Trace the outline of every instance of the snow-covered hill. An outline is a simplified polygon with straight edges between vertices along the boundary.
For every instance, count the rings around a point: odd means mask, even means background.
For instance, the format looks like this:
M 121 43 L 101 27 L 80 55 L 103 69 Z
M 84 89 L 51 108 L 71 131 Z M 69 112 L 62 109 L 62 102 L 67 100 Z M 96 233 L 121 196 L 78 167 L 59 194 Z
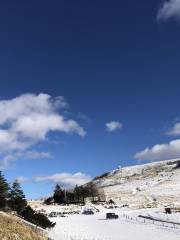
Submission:
M 120 168 L 96 178 L 92 181 L 100 188 L 103 189 L 107 199 L 112 199 L 119 204 L 127 204 L 131 207 L 137 208 L 146 207 L 151 207 L 171 205 L 176 205 L 180 206 L 180 159 L 175 159 L 173 160 L 169 160 L 140 165 L 129 167 Z

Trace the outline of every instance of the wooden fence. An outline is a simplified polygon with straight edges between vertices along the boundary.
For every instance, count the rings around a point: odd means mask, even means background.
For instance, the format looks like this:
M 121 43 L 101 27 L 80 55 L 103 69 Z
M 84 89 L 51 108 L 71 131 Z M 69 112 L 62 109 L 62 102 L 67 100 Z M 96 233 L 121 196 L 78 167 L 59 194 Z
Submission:
M 158 219 L 152 217 L 139 215 L 138 217 L 130 216 L 126 214 L 121 215 L 126 219 L 131 221 L 147 224 L 152 224 L 158 226 L 167 228 L 171 229 L 175 229 L 180 231 L 180 223 L 169 221 Z

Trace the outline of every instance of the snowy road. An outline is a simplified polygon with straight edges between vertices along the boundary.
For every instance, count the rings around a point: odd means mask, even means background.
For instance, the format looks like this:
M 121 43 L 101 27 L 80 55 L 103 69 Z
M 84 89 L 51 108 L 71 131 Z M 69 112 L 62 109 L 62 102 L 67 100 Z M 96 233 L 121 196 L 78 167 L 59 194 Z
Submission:
M 180 240 L 180 231 L 179 233 L 175 231 L 160 227 L 152 225 L 145 225 L 145 224 L 129 222 L 122 218 L 115 220 L 105 220 L 105 216 L 101 215 L 86 216 L 82 215 L 73 215 L 66 218 L 53 218 L 52 220 L 57 222 L 56 227 L 52 230 L 49 236 L 55 240 L 153 240 Z

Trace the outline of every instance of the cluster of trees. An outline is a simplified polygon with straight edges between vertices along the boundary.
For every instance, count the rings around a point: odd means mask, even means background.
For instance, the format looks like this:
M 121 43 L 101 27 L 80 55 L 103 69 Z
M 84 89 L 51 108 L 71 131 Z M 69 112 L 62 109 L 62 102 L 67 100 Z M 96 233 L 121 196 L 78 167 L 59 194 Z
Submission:
M 104 195 L 98 191 L 96 187 L 93 183 L 90 183 L 84 186 L 77 186 L 76 184 L 75 188 L 70 190 L 62 189 L 58 183 L 55 187 L 53 196 L 46 199 L 44 203 L 48 205 L 52 204 L 53 203 L 62 204 L 79 203 L 83 203 L 85 202 L 85 198 L 91 198 L 91 201 L 101 200 L 104 199 Z
M 46 216 L 40 213 L 35 212 L 29 205 L 28 207 L 27 201 L 24 194 L 19 182 L 17 180 L 10 186 L 1 171 L 0 173 L 0 210 L 5 211 L 14 211 L 21 217 L 28 221 L 45 229 L 48 228 L 54 227 L 55 224 L 50 221 L 49 220 Z

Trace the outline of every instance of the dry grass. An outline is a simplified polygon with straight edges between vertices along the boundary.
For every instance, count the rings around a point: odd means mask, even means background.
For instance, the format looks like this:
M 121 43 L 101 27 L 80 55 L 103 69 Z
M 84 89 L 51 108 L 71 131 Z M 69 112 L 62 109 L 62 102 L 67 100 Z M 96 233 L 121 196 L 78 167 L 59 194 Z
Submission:
M 30 228 L 26 226 L 19 220 L 15 217 L 6 215 L 4 214 L 0 214 L 0 240 L 47 240 L 47 238 L 42 236 L 38 233 Z

